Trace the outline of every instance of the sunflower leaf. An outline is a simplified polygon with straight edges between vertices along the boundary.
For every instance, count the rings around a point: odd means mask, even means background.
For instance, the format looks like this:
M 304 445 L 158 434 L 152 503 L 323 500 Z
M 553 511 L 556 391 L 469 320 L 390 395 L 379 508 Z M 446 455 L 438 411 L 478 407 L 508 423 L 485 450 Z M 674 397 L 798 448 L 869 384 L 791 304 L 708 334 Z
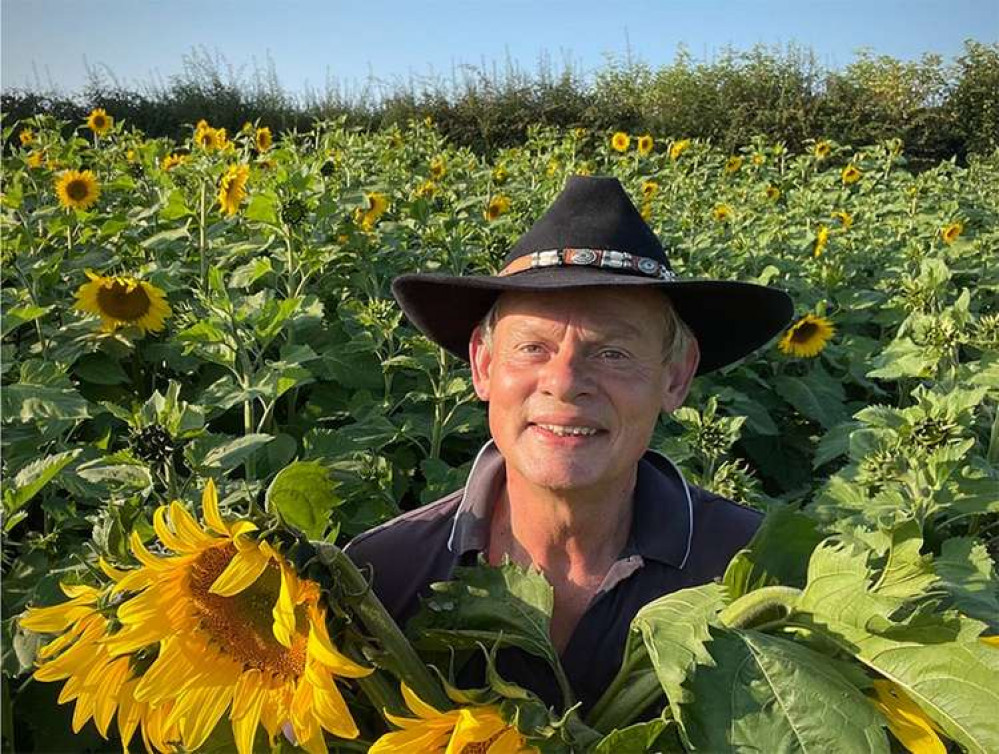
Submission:
M 266 495 L 266 504 L 268 511 L 277 513 L 284 522 L 300 530 L 311 539 L 320 539 L 330 523 L 333 512 L 343 501 L 337 492 L 336 483 L 330 474 L 329 469 L 319 461 L 297 461 L 287 466 L 278 473 L 268 488 Z

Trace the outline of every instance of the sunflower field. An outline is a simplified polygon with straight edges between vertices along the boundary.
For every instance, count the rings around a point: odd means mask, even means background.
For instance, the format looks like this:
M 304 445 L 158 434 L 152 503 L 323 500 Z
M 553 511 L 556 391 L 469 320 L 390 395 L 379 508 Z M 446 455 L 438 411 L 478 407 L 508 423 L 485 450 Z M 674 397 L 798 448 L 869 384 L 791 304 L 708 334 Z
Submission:
M 566 752 L 994 752 L 999 750 L 999 209 L 999 152 L 910 172 L 901 140 L 858 146 L 819 140 L 798 154 L 760 139 L 733 154 L 679 135 L 534 128 L 527 142 L 486 159 L 447 142 L 430 119 L 372 132 L 329 120 L 280 135 L 248 122 L 236 134 L 202 120 L 182 143 L 150 138 L 97 109 L 75 130 L 44 115 L 4 126 L 2 222 L 2 727 L 4 752 Z M 696 484 L 768 512 L 763 527 L 719 582 L 666 595 L 639 611 L 616 679 L 593 709 L 581 712 L 567 683 L 557 709 L 501 678 L 492 661 L 498 648 L 513 645 L 544 658 L 565 679 L 548 633 L 553 593 L 541 574 L 511 565 L 462 569 L 430 596 L 409 626 L 396 626 L 340 549 L 352 536 L 461 486 L 488 431 L 465 365 L 415 332 L 390 296 L 390 281 L 405 271 L 496 272 L 507 249 L 544 211 L 571 174 L 617 175 L 661 239 L 679 276 L 747 280 L 786 289 L 798 308 L 795 324 L 758 355 L 697 380 L 686 406 L 660 422 L 652 442 Z M 482 687 L 458 688 L 454 665 L 475 652 L 487 658 Z

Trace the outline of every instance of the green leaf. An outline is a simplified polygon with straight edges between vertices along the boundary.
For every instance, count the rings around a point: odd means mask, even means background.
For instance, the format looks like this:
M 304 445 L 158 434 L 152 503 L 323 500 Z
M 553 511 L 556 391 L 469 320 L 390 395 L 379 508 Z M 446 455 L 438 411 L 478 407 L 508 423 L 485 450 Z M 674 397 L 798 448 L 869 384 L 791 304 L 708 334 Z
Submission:
M 756 581 L 764 578 L 786 586 L 803 587 L 806 581 L 808 560 L 812 552 L 823 538 L 814 519 L 788 507 L 775 507 L 768 512 L 761 525 L 744 550 L 747 559 L 753 566 L 752 574 L 747 578 L 751 581 Z
M 454 580 L 431 585 L 433 592 L 422 604 L 420 610 L 407 626 L 411 635 L 417 638 L 416 645 L 431 648 L 451 647 L 460 648 L 474 648 L 481 644 L 487 646 L 515 646 L 546 660 L 554 667 L 558 664 L 558 655 L 551 641 L 549 631 L 554 598 L 552 588 L 540 572 L 523 568 L 508 561 L 497 567 L 491 567 L 482 562 L 476 567 L 456 567 Z
M 848 419 L 848 415 L 843 400 L 842 388 L 836 383 L 831 383 L 825 380 L 816 378 L 817 373 L 813 372 L 806 378 L 783 376 L 777 377 L 774 382 L 775 389 L 796 409 L 803 415 L 817 422 L 827 430 Z
M 600 740 L 592 750 L 592 754 L 641 754 L 652 751 L 663 754 L 681 754 L 685 751 L 679 743 L 668 739 L 663 733 L 671 726 L 675 725 L 673 720 L 655 719 L 615 730 Z M 666 739 L 666 744 L 658 739 Z
M 2 322 L 2 328 L 0 328 L 0 336 L 5 337 L 11 332 L 22 325 L 35 320 L 42 316 L 55 307 L 51 306 L 44 307 L 32 305 L 27 305 L 8 309 L 3 313 Z
M 985 545 L 975 539 L 967 537 L 954 537 L 943 542 L 941 555 L 933 560 L 933 568 L 940 581 L 935 585 L 946 592 L 952 605 L 966 615 L 989 623 L 992 629 L 991 633 L 999 633 L 999 590 L 992 560 Z
M 255 433 L 243 436 L 222 444 L 209 451 L 204 457 L 202 465 L 207 468 L 216 468 L 227 470 L 234 468 L 240 464 L 247 458 L 273 439 L 272 435 Z
M 3 499 L 5 519 L 5 531 L 11 526 L 9 517 L 25 505 L 52 480 L 55 476 L 81 453 L 83 449 L 75 449 L 51 455 L 35 461 L 22 468 L 15 476 L 12 485 L 4 489 Z
M 319 461 L 296 461 L 279 472 L 271 483 L 266 494 L 267 510 L 278 514 L 282 520 L 306 534 L 311 539 L 321 539 L 324 532 L 330 526 L 333 510 L 344 502 L 337 492 L 337 484 L 333 479 L 328 468 Z
M 251 199 L 245 213 L 247 219 L 253 221 L 262 222 L 274 225 L 278 224 L 277 212 L 279 204 L 276 196 L 270 191 L 262 191 L 254 194 Z
M 711 660 L 697 666 L 686 684 L 690 696 L 681 704 L 680 724 L 695 751 L 817 752 L 834 751 L 886 754 L 890 751 L 881 716 L 862 692 L 840 674 L 835 665 L 822 655 L 792 641 L 754 631 L 711 629 L 711 640 L 705 645 Z
M 2 405 L 2 411 L 5 421 L 14 416 L 24 423 L 54 419 L 83 419 L 89 417 L 88 402 L 74 389 L 31 384 L 18 383 L 4 387 L 0 401 Z
M 141 246 L 146 249 L 156 251 L 177 241 L 191 238 L 187 226 L 182 227 L 166 230 L 157 233 L 142 241 Z
M 273 271 L 272 263 L 269 257 L 268 256 L 258 257 L 235 269 L 232 273 L 229 280 L 229 285 L 234 288 L 247 288 L 260 278 Z
M 193 214 L 192 210 L 187 207 L 184 201 L 184 196 L 182 191 L 175 189 L 169 195 L 165 205 L 160 213 L 160 218 L 167 221 L 179 219 Z
M 76 470 L 76 474 L 87 482 L 110 485 L 118 491 L 129 492 L 144 492 L 150 490 L 153 485 L 152 475 L 147 465 L 126 451 L 121 451 L 81 464 Z
M 82 356 L 73 366 L 73 371 L 78 377 L 87 382 L 98 385 L 115 385 L 127 383 L 131 380 L 117 360 L 103 353 L 94 353 Z

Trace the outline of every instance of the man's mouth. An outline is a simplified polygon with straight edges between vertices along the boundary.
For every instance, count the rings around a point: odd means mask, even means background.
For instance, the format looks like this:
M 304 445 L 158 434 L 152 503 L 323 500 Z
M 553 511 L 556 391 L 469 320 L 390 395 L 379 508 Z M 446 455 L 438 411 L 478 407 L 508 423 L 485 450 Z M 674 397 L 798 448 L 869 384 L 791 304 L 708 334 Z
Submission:
M 576 436 L 592 436 L 598 434 L 599 430 L 596 428 L 583 426 L 565 425 L 536 423 L 533 425 L 548 431 L 557 436 L 563 437 Z

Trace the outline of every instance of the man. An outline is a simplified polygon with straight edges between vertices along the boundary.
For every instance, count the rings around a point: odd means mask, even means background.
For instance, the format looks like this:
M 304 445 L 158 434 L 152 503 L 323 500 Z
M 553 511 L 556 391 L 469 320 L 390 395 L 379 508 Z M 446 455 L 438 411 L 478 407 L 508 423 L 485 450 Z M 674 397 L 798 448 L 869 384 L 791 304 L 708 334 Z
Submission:
M 411 322 L 437 343 L 470 362 L 476 393 L 487 405 L 492 439 L 477 455 L 465 488 L 356 537 L 346 550 L 358 564 L 371 566 L 375 591 L 398 621 L 410 618 L 431 583 L 451 578 L 455 566 L 474 564 L 481 553 L 494 565 L 508 556 L 516 563 L 540 568 L 555 590 L 551 635 L 571 684 L 586 713 L 618 670 L 630 620 L 641 606 L 662 595 L 715 579 L 759 526 L 760 514 L 687 483 L 673 462 L 647 449 L 660 411 L 671 412 L 684 402 L 693 377 L 737 360 L 767 342 L 788 324 L 792 314 L 791 300 L 782 291 L 738 282 L 678 279 L 661 246 L 616 179 L 574 177 L 545 214 L 511 250 L 497 276 L 404 275 L 394 282 L 394 293 Z M 535 691 L 551 705 L 560 702 L 556 682 L 543 662 L 517 650 L 505 650 L 498 660 L 500 674 Z

